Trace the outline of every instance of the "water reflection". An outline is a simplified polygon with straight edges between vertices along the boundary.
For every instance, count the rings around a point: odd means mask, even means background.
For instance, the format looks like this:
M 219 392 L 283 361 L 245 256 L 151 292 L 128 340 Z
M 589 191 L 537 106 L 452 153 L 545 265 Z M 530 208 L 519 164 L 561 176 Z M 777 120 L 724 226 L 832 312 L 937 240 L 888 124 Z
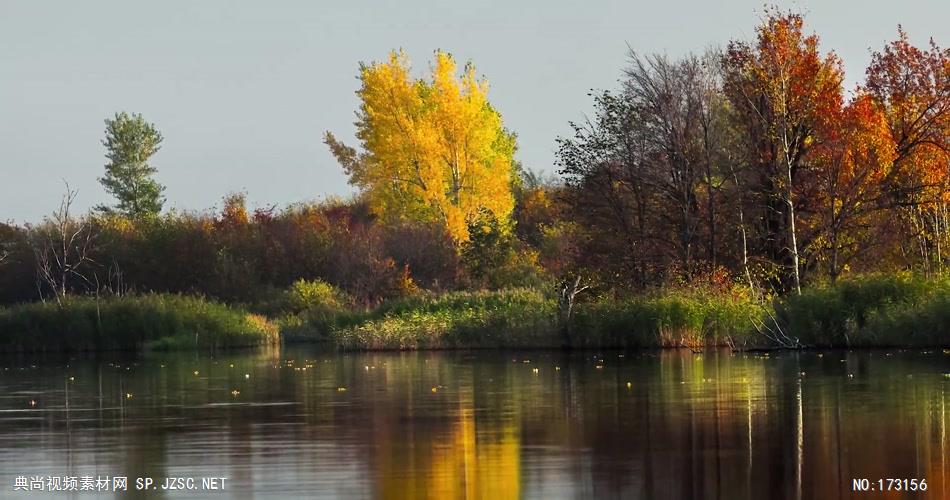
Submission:
M 0 358 L 0 496 L 27 497 L 12 491 L 16 475 L 164 477 L 227 477 L 227 498 L 291 497 L 472 498 L 852 498 L 852 478 L 926 478 L 929 498 L 948 498 L 946 393 L 950 384 L 950 352 L 869 351 L 771 354 L 692 353 L 685 351 L 635 353 L 487 352 L 440 352 L 335 354 L 309 347 L 211 357 L 177 354 L 119 360 Z M 151 498 L 182 496 L 156 489 Z M 198 492 L 208 498 L 224 498 L 219 492 Z

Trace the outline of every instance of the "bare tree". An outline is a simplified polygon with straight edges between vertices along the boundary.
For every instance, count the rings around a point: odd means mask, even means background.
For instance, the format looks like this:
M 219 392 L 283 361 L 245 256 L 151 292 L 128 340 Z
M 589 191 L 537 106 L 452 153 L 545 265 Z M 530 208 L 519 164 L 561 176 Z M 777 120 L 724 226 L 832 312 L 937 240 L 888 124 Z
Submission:
M 70 290 L 72 283 L 76 282 L 86 287 L 95 287 L 93 281 L 88 277 L 84 268 L 88 264 L 94 263 L 91 256 L 95 239 L 95 230 L 86 219 L 75 219 L 70 212 L 78 192 L 70 189 L 68 182 L 59 209 L 45 219 L 40 225 L 28 228 L 30 232 L 30 243 L 35 257 L 38 286 L 42 295 L 45 286 L 51 293 L 60 306 Z
M 590 288 L 589 284 L 582 284 L 582 277 L 579 273 L 574 279 L 567 278 L 562 282 L 558 292 L 558 307 L 559 319 L 565 343 L 565 345 L 570 345 L 572 337 L 571 333 L 571 324 L 573 317 L 574 307 L 576 303 L 577 296 Z
M 640 56 L 631 50 L 629 67 L 625 71 L 626 79 L 624 83 L 625 96 L 638 113 L 637 117 L 647 139 L 649 183 L 654 187 L 668 209 L 659 211 L 657 215 L 662 219 L 668 219 L 668 225 L 675 233 L 669 242 L 676 248 L 682 270 L 689 273 L 693 259 L 693 249 L 699 228 L 700 216 L 697 194 L 702 178 L 703 153 L 702 134 L 703 100 L 700 91 L 702 69 L 699 59 L 693 56 L 675 62 L 662 55 Z

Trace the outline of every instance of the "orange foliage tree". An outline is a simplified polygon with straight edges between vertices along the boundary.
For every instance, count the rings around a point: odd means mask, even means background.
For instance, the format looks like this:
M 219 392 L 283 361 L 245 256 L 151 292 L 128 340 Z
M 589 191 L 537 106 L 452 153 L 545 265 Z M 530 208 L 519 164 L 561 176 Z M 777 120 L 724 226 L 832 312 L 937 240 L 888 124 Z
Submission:
M 874 53 L 866 75 L 866 90 L 882 110 L 896 145 L 896 156 L 893 167 L 886 180 L 890 195 L 895 205 L 903 208 L 900 213 L 911 234 L 906 236 L 914 236 L 924 265 L 928 267 L 933 260 L 942 263 L 941 243 L 946 244 L 948 229 L 948 168 L 950 164 L 950 50 L 939 48 L 931 38 L 928 49 L 921 49 L 911 44 L 905 31 L 898 27 L 898 38 L 887 45 L 882 51 Z
M 796 210 L 809 175 L 806 157 L 817 132 L 841 105 L 843 72 L 841 62 L 833 52 L 822 56 L 818 50 L 819 36 L 803 32 L 803 18 L 799 15 L 772 11 L 757 29 L 757 42 L 753 45 L 736 41 L 731 42 L 724 57 L 724 91 L 733 108 L 737 126 L 746 140 L 745 158 L 753 178 L 750 183 L 762 212 L 759 216 L 764 225 L 759 233 L 766 255 L 774 261 L 782 262 L 788 270 L 782 284 L 800 292 L 801 252 L 811 241 L 802 241 L 796 225 Z
M 867 94 L 860 94 L 842 110 L 832 113 L 820 132 L 820 139 L 813 149 L 810 160 L 815 167 L 817 184 L 815 194 L 818 209 L 816 213 L 816 226 L 822 229 L 820 250 L 824 250 L 830 278 L 835 281 L 849 262 L 874 242 L 883 221 L 874 217 L 889 206 L 884 198 L 882 182 L 890 173 L 896 154 L 895 145 L 883 114 Z

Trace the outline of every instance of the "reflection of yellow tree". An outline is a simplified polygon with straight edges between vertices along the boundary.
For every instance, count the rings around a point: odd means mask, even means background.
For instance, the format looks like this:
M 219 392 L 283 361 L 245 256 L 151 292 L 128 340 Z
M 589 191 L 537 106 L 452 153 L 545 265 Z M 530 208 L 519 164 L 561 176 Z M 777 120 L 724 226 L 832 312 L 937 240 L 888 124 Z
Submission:
M 489 429 L 478 429 L 475 416 L 474 392 L 470 385 L 459 390 L 457 416 L 447 429 L 432 429 L 431 433 L 425 436 L 413 435 L 416 447 L 397 449 L 390 448 L 398 441 L 391 436 L 380 436 L 378 441 L 381 447 L 378 465 L 379 493 L 385 498 L 393 499 L 402 498 L 489 498 L 493 499 L 518 498 L 520 494 L 520 441 L 515 420 Z

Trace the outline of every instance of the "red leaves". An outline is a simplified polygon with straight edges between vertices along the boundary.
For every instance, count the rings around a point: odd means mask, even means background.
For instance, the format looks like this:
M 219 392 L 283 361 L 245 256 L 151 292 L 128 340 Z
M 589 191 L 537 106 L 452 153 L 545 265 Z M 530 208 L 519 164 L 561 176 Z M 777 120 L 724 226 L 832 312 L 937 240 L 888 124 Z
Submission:
M 883 51 L 874 53 L 867 71 L 866 90 L 883 111 L 897 148 L 895 167 L 890 179 L 899 202 L 933 201 L 944 197 L 950 151 L 950 50 L 939 48 L 931 38 L 929 49 L 923 50 L 910 44 L 907 33 L 899 26 L 897 39 L 886 46 Z

